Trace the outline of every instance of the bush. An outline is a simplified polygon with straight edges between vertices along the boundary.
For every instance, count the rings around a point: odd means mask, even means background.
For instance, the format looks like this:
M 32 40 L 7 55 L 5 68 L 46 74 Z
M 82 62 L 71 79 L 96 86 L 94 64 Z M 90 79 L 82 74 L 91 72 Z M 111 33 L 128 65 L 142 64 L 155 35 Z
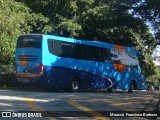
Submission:
M 5 87 L 3 86 L 11 87 L 15 87 L 19 86 L 19 82 L 15 79 L 15 76 L 13 70 L 14 72 L 14 65 L 12 64 L 10 65 L 0 65 L 1 66 L 0 73 L 1 73 L 0 76 L 0 87 Z

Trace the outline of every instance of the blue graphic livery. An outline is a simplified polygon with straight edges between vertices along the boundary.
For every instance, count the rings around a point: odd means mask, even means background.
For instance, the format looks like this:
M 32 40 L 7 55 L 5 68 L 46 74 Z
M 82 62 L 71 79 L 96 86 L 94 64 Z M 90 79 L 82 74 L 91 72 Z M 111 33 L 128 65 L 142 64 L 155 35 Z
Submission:
M 85 89 L 90 90 L 107 89 L 109 92 L 113 89 L 126 89 L 131 93 L 134 89 L 138 90 L 142 90 L 146 89 L 146 78 L 142 75 L 140 65 L 137 56 L 140 53 L 135 49 L 123 46 L 93 41 L 78 40 L 74 39 L 55 36 L 39 34 L 29 34 L 27 35 L 21 35 L 18 39 L 17 43 L 15 63 L 16 63 L 16 77 L 20 82 L 33 85 L 32 84 L 43 87 L 48 88 L 62 88 L 69 89 L 73 91 L 83 90 Z

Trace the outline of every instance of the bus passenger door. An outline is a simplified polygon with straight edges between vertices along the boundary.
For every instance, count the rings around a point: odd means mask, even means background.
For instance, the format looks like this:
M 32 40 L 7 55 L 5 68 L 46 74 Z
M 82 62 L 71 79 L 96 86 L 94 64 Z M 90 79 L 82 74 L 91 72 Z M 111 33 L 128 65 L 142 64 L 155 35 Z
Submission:
M 138 60 L 135 54 L 133 53 L 131 52 L 133 51 L 127 51 L 126 54 L 126 63 L 130 68 L 130 81 L 135 80 L 137 85 L 137 88 L 141 82 L 141 69 L 140 71 Z
M 115 45 L 114 50 L 114 66 L 115 72 L 113 73 L 114 75 L 114 79 L 115 77 L 118 87 L 117 85 L 117 89 L 126 89 L 128 84 L 129 75 L 130 73 L 128 71 L 128 66 L 126 64 L 126 51 L 124 47 L 123 46 Z

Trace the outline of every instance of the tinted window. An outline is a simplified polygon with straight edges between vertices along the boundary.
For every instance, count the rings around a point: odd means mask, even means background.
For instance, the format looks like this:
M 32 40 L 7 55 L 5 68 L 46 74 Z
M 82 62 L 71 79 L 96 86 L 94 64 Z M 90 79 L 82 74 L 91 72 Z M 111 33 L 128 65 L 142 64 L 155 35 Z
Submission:
M 73 53 L 75 57 L 75 58 L 79 59 L 88 60 L 94 61 L 105 62 L 111 62 L 111 60 L 113 56 L 112 52 L 111 54 L 111 49 L 104 48 L 92 46 L 80 44 L 75 44 L 73 52 L 74 50 L 74 53 Z
M 89 60 L 90 60 L 89 55 L 90 53 L 89 46 L 81 44 L 75 44 L 74 47 L 74 56 L 76 59 Z
M 48 42 L 48 44 L 49 52 L 55 55 L 60 56 L 62 52 L 61 49 L 61 45 L 60 41 L 54 40 L 54 41 L 49 39 Z
M 73 48 L 73 43 L 66 42 L 54 40 L 48 39 L 48 42 L 49 52 L 57 56 L 62 57 L 64 57 L 71 58 L 69 57 L 73 58 L 73 51 L 72 46 Z
M 136 66 L 138 65 L 138 61 L 136 56 L 130 52 L 120 50 L 110 49 L 98 47 L 81 44 L 76 44 L 68 42 L 60 41 L 56 40 L 48 39 L 48 42 L 49 52 L 55 55 L 60 57 L 71 58 L 85 60 L 97 61 L 102 62 L 113 62 L 118 64 L 122 64 Z
M 18 39 L 17 44 L 17 48 L 31 47 L 32 48 L 41 48 L 42 44 L 42 36 L 38 35 L 23 35 L 25 36 L 20 36 Z
M 73 44 L 72 43 L 62 42 L 61 43 L 61 52 L 60 56 L 62 57 L 73 58 L 74 57 L 73 54 L 73 48 L 72 50 Z
M 91 56 L 90 56 L 92 60 L 103 62 L 111 62 L 112 58 L 113 58 L 113 54 L 111 53 L 111 49 L 96 47 L 92 47 L 90 48 L 91 50 Z
M 80 44 L 76 44 L 68 42 L 54 40 L 48 39 L 48 42 L 49 52 L 60 57 L 72 58 L 77 59 L 87 60 L 103 62 L 110 62 L 113 58 L 113 52 L 112 54 L 111 49 L 104 48 L 92 46 Z

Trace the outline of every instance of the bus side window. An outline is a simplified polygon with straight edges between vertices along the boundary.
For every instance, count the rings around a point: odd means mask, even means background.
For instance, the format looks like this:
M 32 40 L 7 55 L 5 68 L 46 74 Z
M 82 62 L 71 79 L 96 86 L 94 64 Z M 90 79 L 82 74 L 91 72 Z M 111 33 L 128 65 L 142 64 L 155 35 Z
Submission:
M 137 55 L 135 55 L 130 52 L 126 52 L 126 65 L 130 65 L 136 68 L 138 68 L 138 60 L 136 56 Z
M 51 39 L 48 39 L 48 46 L 49 52 L 55 55 L 60 56 L 61 52 L 61 50 L 60 41 L 55 40 Z
M 48 40 L 48 44 L 49 52 L 55 55 L 60 57 L 73 58 L 73 47 L 72 49 L 73 44 L 68 42 L 66 42 L 55 40 L 51 39 L 53 40 L 49 39 Z
M 73 49 L 73 55 L 75 59 L 88 60 L 89 60 L 89 47 L 87 45 L 79 44 L 74 44 Z
M 126 52 L 122 50 L 118 50 L 114 49 L 114 63 L 121 64 L 126 64 Z
M 103 60 L 102 52 L 100 48 L 98 47 L 92 47 L 94 46 L 90 47 L 90 56 L 91 54 L 90 58 L 91 60 L 96 61 L 102 62 Z
M 104 61 L 102 62 L 112 62 L 113 61 L 114 53 L 112 53 L 112 49 L 105 48 L 104 50 L 103 48 L 103 52 L 102 52 L 104 57 Z
M 62 42 L 54 40 L 52 43 L 53 51 L 54 54 L 58 56 L 60 56 L 62 52 L 60 43 Z
M 111 62 L 113 55 L 111 52 L 111 49 L 107 48 L 96 47 L 92 46 L 91 48 L 90 46 L 90 60 L 101 62 Z
M 73 44 L 68 42 L 61 42 L 61 52 L 60 56 L 63 57 L 69 58 L 73 58 L 73 47 L 72 49 Z

